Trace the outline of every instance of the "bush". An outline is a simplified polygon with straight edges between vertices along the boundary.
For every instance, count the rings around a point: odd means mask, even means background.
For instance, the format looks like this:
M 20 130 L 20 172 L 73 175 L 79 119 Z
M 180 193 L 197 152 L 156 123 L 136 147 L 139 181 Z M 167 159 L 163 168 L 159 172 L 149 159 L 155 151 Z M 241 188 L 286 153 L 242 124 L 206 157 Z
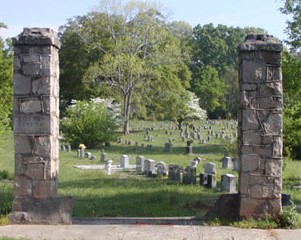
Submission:
M 301 224 L 301 218 L 300 214 L 297 213 L 295 205 L 292 202 L 292 205 L 284 207 L 278 218 L 278 223 L 279 227 L 284 228 L 299 228 Z
M 9 179 L 9 172 L 6 170 L 0 170 L 0 179 Z
M 116 131 L 118 127 L 117 121 L 113 117 L 107 110 L 104 105 L 99 103 L 97 104 L 91 102 L 83 101 L 78 101 L 76 105 L 69 107 L 66 112 L 66 116 L 61 122 L 61 129 L 63 133 L 65 140 L 69 142 L 73 147 L 77 147 L 81 143 L 85 144 L 89 148 L 94 148 L 99 146 L 104 143 L 107 143 L 111 141 L 116 139 Z

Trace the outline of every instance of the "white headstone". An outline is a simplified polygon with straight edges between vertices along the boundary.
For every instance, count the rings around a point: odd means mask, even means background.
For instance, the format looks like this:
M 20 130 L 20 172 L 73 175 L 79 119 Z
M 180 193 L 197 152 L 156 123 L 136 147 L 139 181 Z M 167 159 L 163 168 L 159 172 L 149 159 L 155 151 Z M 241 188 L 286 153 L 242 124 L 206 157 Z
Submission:
M 121 155 L 120 158 L 120 167 L 123 168 L 127 168 L 129 165 L 129 156 L 127 155 Z
M 221 191 L 223 192 L 236 193 L 236 177 L 234 175 L 230 174 L 225 174 L 221 176 Z
M 214 163 L 210 162 L 208 164 L 207 162 L 204 166 L 204 170 L 205 174 L 216 174 L 216 165 Z

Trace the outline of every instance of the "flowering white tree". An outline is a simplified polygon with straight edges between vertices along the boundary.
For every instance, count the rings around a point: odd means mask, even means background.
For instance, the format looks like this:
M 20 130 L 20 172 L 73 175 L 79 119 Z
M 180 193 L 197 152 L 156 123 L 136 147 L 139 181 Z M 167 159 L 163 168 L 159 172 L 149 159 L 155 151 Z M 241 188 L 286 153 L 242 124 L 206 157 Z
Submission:
M 182 129 L 182 124 L 189 121 L 194 120 L 200 120 L 205 119 L 207 118 L 207 114 L 206 110 L 202 109 L 199 104 L 200 100 L 195 94 L 189 91 L 187 91 L 188 96 L 188 100 L 184 102 L 183 103 L 177 110 L 174 116 L 174 119 L 177 124 L 179 129 Z
M 187 104 L 188 110 L 188 112 L 186 116 L 187 119 L 193 119 L 202 120 L 207 118 L 207 111 L 201 108 L 199 104 L 200 100 L 196 95 L 195 93 L 188 91 L 189 95 L 189 100 Z

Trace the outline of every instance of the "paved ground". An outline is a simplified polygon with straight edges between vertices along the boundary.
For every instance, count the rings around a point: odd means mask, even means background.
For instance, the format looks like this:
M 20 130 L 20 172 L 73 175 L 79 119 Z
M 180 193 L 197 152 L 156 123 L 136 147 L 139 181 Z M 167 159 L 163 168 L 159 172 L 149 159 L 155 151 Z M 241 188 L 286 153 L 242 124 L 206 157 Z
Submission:
M 182 225 L 156 225 L 138 224 L 124 225 L 110 224 L 92 225 L 75 224 L 71 225 L 16 225 L 0 226 L 0 237 L 5 236 L 12 237 L 17 239 L 21 237 L 33 240 L 117 240 L 301 240 L 301 229 L 295 230 L 284 230 L 280 229 L 274 230 L 241 229 L 230 227 L 218 227 L 200 226 L 192 225 L 188 226 Z

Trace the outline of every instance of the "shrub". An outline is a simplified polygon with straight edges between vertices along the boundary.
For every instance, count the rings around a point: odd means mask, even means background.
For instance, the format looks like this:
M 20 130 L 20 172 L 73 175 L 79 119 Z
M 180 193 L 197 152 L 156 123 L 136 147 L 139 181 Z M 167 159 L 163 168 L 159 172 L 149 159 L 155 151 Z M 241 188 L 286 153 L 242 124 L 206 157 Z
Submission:
M 107 143 L 111 141 L 116 139 L 116 131 L 118 127 L 117 121 L 115 119 L 107 110 L 104 105 L 100 103 L 96 104 L 92 102 L 82 101 L 78 101 L 76 105 L 69 107 L 66 112 L 66 117 L 61 120 L 61 129 L 63 133 L 65 140 L 69 142 L 73 147 L 77 147 L 81 143 L 85 144 L 89 148 L 94 148 L 104 143 Z
M 292 205 L 284 207 L 278 218 L 278 223 L 279 227 L 284 228 L 299 228 L 301 224 L 301 218 L 300 214 L 297 213 L 296 208 L 294 204 L 292 204 Z
M 6 170 L 0 170 L 0 179 L 9 179 L 9 172 Z

